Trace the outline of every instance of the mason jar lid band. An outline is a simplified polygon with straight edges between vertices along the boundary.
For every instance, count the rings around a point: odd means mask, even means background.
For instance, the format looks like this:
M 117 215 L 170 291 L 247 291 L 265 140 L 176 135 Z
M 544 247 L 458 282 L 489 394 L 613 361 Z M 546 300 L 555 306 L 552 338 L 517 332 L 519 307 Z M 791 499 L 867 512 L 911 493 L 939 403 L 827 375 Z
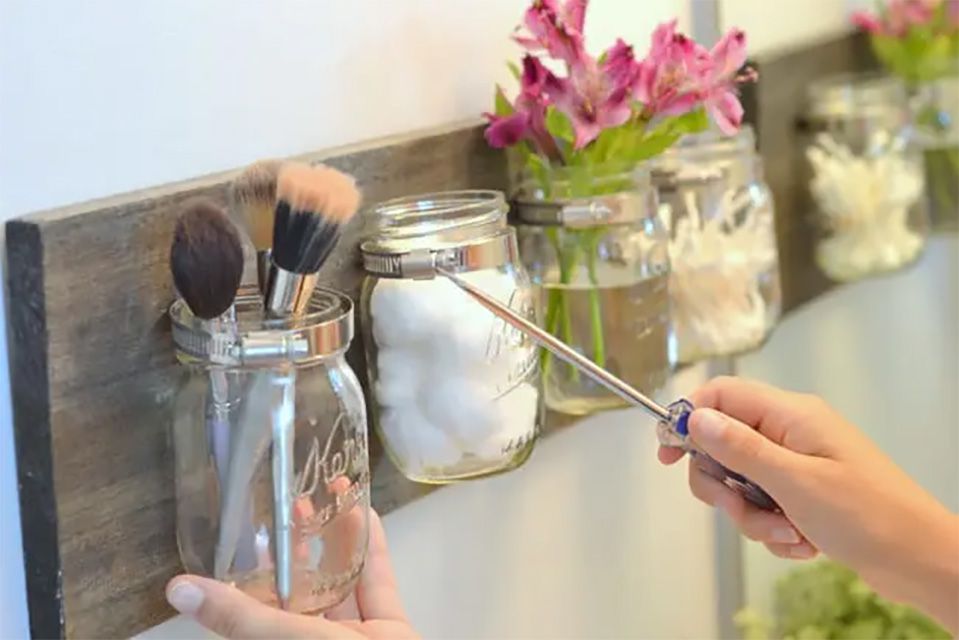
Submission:
M 368 242 L 361 245 L 364 269 L 369 273 L 381 277 L 423 279 L 434 277 L 437 265 L 455 272 L 466 272 L 500 267 L 518 260 L 518 250 L 514 232 L 509 229 L 475 242 L 442 248 L 429 248 L 401 251 L 386 251 Z
M 286 364 L 301 365 L 325 358 L 347 348 L 354 335 L 353 303 L 344 293 L 317 287 L 316 292 L 335 300 L 338 306 L 334 317 L 317 322 L 306 321 L 300 326 L 230 331 L 224 323 L 217 323 L 217 330 L 209 330 L 201 326 L 190 326 L 175 320 L 184 312 L 185 302 L 176 300 L 171 307 L 172 333 L 178 354 L 214 365 L 229 367 L 268 367 Z
M 637 192 L 624 192 L 578 199 L 547 201 L 516 199 L 512 203 L 512 211 L 519 222 L 523 224 L 545 226 L 561 226 L 576 228 L 632 223 L 646 218 L 648 201 L 655 196 L 651 189 L 643 193 Z

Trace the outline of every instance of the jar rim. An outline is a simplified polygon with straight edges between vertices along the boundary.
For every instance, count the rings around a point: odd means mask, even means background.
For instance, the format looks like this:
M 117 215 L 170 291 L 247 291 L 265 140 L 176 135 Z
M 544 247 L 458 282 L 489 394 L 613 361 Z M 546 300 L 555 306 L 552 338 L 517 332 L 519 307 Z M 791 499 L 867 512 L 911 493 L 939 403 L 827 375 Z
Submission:
M 365 227 L 361 247 L 375 245 L 382 249 L 382 245 L 397 242 L 433 239 L 442 244 L 444 236 L 476 236 L 505 225 L 506 203 L 504 194 L 500 191 L 492 190 L 471 189 L 433 192 L 397 197 L 378 203 L 364 212 Z
M 850 72 L 831 75 L 811 83 L 806 90 L 809 114 L 835 117 L 857 115 L 866 110 L 886 111 L 905 107 L 908 99 L 908 93 L 905 83 L 897 77 L 880 72 Z
M 179 359 L 192 362 L 228 366 L 272 366 L 285 363 L 302 364 L 323 359 L 345 350 L 353 339 L 353 302 L 346 294 L 330 288 L 316 287 L 311 294 L 307 314 L 274 318 L 264 317 L 262 297 L 255 286 L 244 286 L 238 293 L 235 304 L 235 317 L 231 319 L 223 316 L 209 320 L 196 318 L 182 299 L 175 300 L 169 308 L 173 337 Z M 267 348 L 273 348 L 276 353 L 268 357 L 264 355 Z M 251 353 L 254 348 L 261 350 L 255 354 Z

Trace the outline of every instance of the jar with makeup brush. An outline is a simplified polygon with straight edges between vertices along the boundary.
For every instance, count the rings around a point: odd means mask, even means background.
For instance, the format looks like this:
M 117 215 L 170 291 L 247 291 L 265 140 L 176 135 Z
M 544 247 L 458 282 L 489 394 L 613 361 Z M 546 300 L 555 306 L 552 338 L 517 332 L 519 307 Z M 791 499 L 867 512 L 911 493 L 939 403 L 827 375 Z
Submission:
M 256 290 L 242 290 L 235 303 L 235 316 L 206 321 L 196 318 L 181 300 L 170 307 L 173 337 L 182 373 L 172 418 L 178 545 L 185 570 L 229 582 L 261 601 L 277 604 L 277 593 L 287 592 L 286 609 L 299 612 L 318 611 L 337 604 L 352 591 L 367 554 L 370 475 L 364 398 L 359 382 L 344 357 L 353 336 L 353 306 L 347 295 L 317 287 L 305 315 L 265 320 L 260 295 Z
M 922 152 L 911 124 L 910 104 L 906 85 L 897 78 L 872 74 L 847 74 L 824 79 L 807 87 L 808 107 L 805 122 L 807 130 L 805 153 L 811 173 L 809 186 L 819 223 L 820 238 L 815 251 L 816 262 L 826 275 L 835 281 L 852 281 L 873 274 L 899 269 L 915 261 L 924 249 L 928 227 L 928 217 Z
M 641 391 L 653 395 L 663 387 L 675 362 L 670 343 L 668 284 L 669 266 L 666 231 L 657 215 L 657 198 L 646 166 L 611 164 L 557 168 L 536 175 L 523 171 L 514 190 L 513 211 L 522 259 L 539 291 L 540 322 L 546 330 Z M 558 412 L 577 416 L 625 405 L 623 400 L 572 367 L 543 352 L 542 366 L 547 407 Z
M 529 338 L 505 324 L 445 277 L 433 277 L 433 265 L 440 264 L 530 319 L 536 318 L 531 282 L 518 257 L 515 232 L 505 224 L 507 207 L 502 193 L 494 191 L 454 191 L 405 197 L 383 202 L 366 212 L 366 238 L 360 245 L 366 274 L 360 303 L 370 382 L 374 395 L 374 423 L 390 458 L 402 473 L 416 482 L 440 484 L 511 470 L 527 460 L 540 429 L 542 417 L 537 348 Z
M 686 363 L 709 357 L 736 354 L 753 349 L 763 343 L 779 316 L 781 297 L 772 193 L 763 180 L 762 161 L 756 152 L 753 130 L 747 126 L 729 138 L 712 131 L 689 135 L 656 159 L 653 177 L 660 199 L 660 214 L 669 233 L 671 309 L 679 362 Z

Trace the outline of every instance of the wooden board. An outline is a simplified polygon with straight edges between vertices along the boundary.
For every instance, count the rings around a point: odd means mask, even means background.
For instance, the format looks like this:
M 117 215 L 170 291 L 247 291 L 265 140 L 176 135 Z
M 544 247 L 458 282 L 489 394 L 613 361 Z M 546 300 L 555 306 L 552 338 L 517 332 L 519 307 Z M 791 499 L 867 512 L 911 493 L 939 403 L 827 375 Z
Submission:
M 223 203 L 230 174 L 222 174 L 32 215 L 7 223 L 11 369 L 31 631 L 35 637 L 126 637 L 173 614 L 163 599 L 164 582 L 181 570 L 175 542 L 172 461 L 168 430 L 170 403 L 178 368 L 174 360 L 166 310 L 174 297 L 167 262 L 172 229 L 180 204 L 188 198 L 203 194 Z M 501 155 L 487 148 L 476 122 L 304 157 L 308 161 L 322 160 L 356 176 L 368 203 L 407 194 L 472 187 L 505 188 L 505 164 Z M 362 274 L 358 267 L 357 242 L 359 220 L 352 222 L 322 274 L 322 280 L 356 297 Z M 374 506 L 385 512 L 422 494 L 427 489 L 404 480 L 376 448 L 374 452 Z M 362 378 L 365 365 L 358 335 L 348 359 Z

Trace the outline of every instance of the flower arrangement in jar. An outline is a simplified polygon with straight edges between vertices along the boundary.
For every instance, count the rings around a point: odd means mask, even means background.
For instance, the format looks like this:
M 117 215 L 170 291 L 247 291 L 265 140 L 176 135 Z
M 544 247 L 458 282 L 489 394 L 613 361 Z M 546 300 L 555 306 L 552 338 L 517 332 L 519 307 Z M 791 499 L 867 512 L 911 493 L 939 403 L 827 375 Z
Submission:
M 744 113 L 737 95 L 737 85 L 756 76 L 745 65 L 747 39 L 742 31 L 733 28 L 710 51 L 678 31 L 675 19 L 656 28 L 646 58 L 637 58 L 632 47 L 620 38 L 598 57 L 588 52 L 583 34 L 587 0 L 535 0 L 525 13 L 522 26 L 513 38 L 526 50 L 520 65 L 510 65 L 520 89 L 512 100 L 501 87 L 496 87 L 494 112 L 487 114 L 486 140 L 494 147 L 509 149 L 515 181 L 512 197 L 519 226 L 521 258 L 541 291 L 541 322 L 551 333 L 645 392 L 654 394 L 665 381 L 673 363 L 670 344 L 668 280 L 669 276 L 668 236 L 657 215 L 656 193 L 642 164 L 666 150 L 686 134 L 706 130 L 712 121 L 726 135 L 737 132 Z M 622 404 L 620 400 L 544 352 L 542 362 L 546 402 L 553 409 L 577 415 Z
M 932 218 L 936 226 L 955 228 L 959 223 L 959 102 L 959 0 L 890 0 L 878 5 L 876 12 L 860 11 L 853 14 L 853 22 L 869 35 L 873 50 L 882 64 L 906 83 L 913 95 L 914 119 L 924 147 L 926 186 L 930 199 Z

